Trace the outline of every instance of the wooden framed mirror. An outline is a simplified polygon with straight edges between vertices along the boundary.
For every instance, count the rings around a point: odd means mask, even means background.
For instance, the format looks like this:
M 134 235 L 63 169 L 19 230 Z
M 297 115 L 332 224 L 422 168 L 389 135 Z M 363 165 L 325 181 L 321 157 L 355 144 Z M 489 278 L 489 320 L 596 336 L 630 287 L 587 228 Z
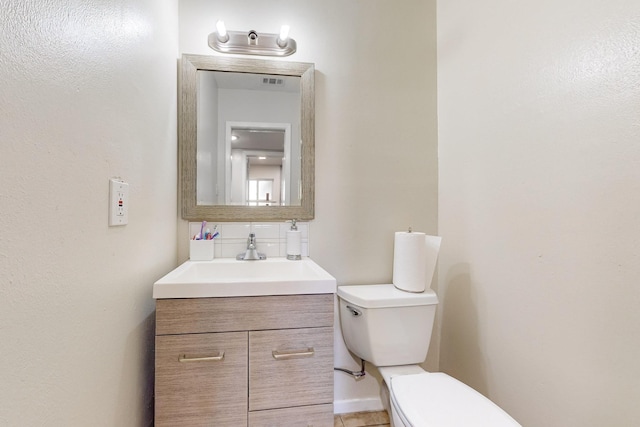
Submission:
M 314 65 L 309 63 L 193 55 L 182 55 L 179 90 L 179 172 L 183 219 L 193 221 L 282 221 L 292 219 L 309 220 L 314 218 L 314 131 L 315 123 L 314 90 Z

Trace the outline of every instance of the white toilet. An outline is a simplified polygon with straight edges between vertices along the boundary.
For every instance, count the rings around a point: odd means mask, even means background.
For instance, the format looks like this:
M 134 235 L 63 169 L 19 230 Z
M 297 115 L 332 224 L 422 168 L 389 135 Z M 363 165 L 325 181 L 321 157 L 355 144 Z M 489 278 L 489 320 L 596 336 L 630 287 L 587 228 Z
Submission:
M 436 294 L 430 289 L 420 293 L 412 293 L 399 290 L 393 285 L 338 286 L 340 323 L 347 348 L 357 356 L 377 366 L 389 390 L 390 415 L 393 427 L 511 427 L 520 425 L 504 411 L 484 396 L 461 382 L 443 373 L 428 373 L 418 365 L 426 359 L 438 302 Z

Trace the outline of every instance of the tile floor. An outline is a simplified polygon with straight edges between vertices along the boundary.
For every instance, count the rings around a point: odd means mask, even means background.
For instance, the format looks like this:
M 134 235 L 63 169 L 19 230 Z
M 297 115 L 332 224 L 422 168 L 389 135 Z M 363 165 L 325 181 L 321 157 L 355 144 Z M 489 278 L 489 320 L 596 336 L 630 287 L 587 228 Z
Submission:
M 334 418 L 334 427 L 370 427 L 368 426 L 386 427 L 390 427 L 390 421 L 386 411 L 380 411 L 376 412 L 362 412 L 345 414 L 335 415 Z

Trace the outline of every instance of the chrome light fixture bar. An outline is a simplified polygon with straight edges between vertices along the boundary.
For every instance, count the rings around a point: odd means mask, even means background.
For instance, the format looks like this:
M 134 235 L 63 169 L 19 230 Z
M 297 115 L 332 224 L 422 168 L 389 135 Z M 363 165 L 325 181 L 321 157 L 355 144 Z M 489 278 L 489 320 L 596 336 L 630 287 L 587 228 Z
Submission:
M 208 39 L 209 46 L 216 51 L 223 53 L 268 56 L 278 56 L 283 57 L 288 56 L 296 52 L 297 46 L 294 39 L 288 37 L 289 29 L 289 25 L 283 25 L 279 34 L 263 33 L 258 33 L 252 30 L 247 32 L 235 31 L 227 31 L 223 21 L 216 22 L 216 32 L 209 34 Z

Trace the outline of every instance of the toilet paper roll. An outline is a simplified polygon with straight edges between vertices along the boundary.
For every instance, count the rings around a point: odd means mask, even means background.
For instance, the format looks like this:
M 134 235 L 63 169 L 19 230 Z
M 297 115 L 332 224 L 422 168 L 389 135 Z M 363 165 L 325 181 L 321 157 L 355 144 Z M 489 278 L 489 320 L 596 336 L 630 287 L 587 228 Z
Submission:
M 432 236 L 419 232 L 396 232 L 394 243 L 393 284 L 399 289 L 411 292 L 424 292 L 426 288 L 431 286 L 431 282 L 434 274 L 441 241 L 441 237 L 437 236 Z

